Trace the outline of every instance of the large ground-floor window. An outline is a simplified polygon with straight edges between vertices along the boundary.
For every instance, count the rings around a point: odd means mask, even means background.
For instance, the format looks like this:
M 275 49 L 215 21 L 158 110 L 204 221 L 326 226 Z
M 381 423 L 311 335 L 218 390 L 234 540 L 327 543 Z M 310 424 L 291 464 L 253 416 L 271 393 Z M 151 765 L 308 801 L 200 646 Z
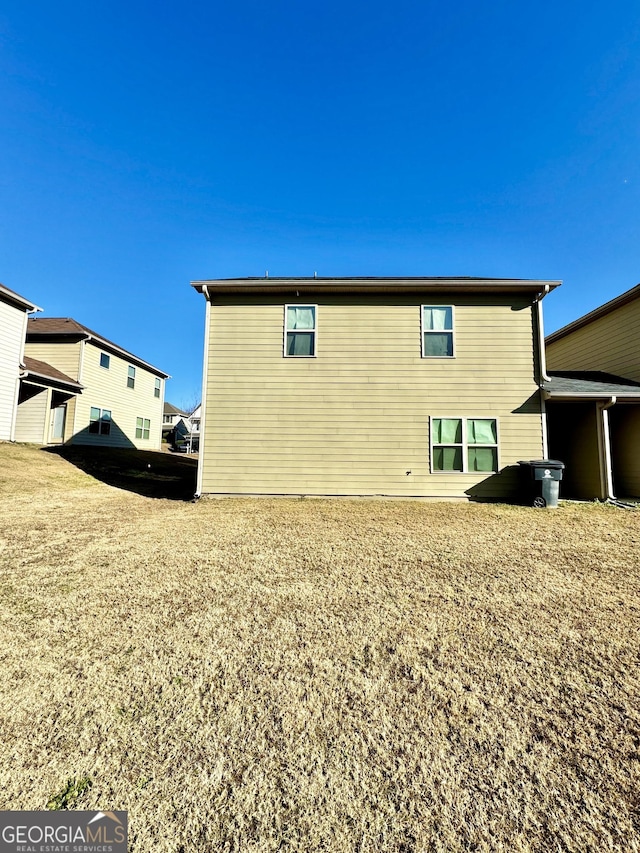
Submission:
M 496 472 L 498 468 L 498 426 L 496 418 L 448 417 L 432 417 L 430 420 L 431 472 Z

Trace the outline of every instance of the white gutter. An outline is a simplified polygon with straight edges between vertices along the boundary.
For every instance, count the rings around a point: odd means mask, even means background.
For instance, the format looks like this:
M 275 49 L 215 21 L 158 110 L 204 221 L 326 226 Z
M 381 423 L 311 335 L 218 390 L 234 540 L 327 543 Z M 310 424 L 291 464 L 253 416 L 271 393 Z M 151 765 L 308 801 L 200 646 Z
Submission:
M 205 325 L 202 382 L 201 405 L 200 435 L 199 440 L 199 452 L 196 489 L 195 498 L 200 498 L 202 493 L 204 454 L 206 427 L 206 413 L 207 409 L 206 400 L 208 385 L 208 360 L 211 311 L 211 307 L 210 294 L 208 285 L 204 284 L 202 289 L 206 302 Z
M 542 386 L 545 381 L 549 381 L 550 378 L 547 373 L 544 330 L 542 306 L 541 304 L 542 300 L 550 291 L 550 284 L 545 284 L 543 290 L 535 297 L 534 302 L 536 313 L 536 324 L 538 336 L 538 351 L 539 355 L 538 374 L 538 383 L 540 395 L 541 411 L 541 425 L 543 458 L 547 459 L 549 455 L 548 442 L 548 433 L 545 392 Z
M 600 442 L 603 459 L 603 466 L 601 466 L 601 484 L 605 499 L 615 500 L 611 455 L 610 429 L 609 414 L 608 410 L 616 404 L 617 400 L 617 396 L 611 396 L 610 400 L 600 405 L 601 417 L 598 421 L 598 425 L 600 436 Z
M 541 303 L 543 298 L 549 293 L 550 287 L 547 283 L 543 291 L 538 294 L 534 300 L 537 312 L 537 323 L 539 354 L 539 373 L 540 377 L 539 384 L 551 380 L 547 374 L 544 329 L 542 307 Z

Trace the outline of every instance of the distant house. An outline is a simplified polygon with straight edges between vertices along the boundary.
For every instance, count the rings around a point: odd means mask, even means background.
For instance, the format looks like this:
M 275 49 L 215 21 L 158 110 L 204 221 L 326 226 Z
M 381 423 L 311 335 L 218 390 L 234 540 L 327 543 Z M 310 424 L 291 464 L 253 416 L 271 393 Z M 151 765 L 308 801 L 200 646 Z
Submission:
M 169 375 L 70 318 L 39 318 L 28 320 L 25 349 L 26 369 L 18 410 L 16 440 L 128 447 L 144 449 L 160 449 L 165 381 Z
M 567 467 L 563 491 L 564 495 L 585 498 L 640 497 L 640 284 L 549 335 L 546 340 L 546 356 L 550 380 L 544 384 L 548 417 L 550 454 L 566 462 Z
M 189 417 L 188 413 L 187 413 L 170 403 L 165 401 L 163 405 L 163 424 L 168 428 L 174 428 L 180 421 L 184 421 L 186 423 Z
M 24 372 L 24 352 L 27 321 L 29 313 L 43 310 L 33 303 L 6 287 L 0 284 L 0 441 L 13 441 L 15 437 L 16 418 L 21 374 Z
M 191 427 L 191 433 L 194 438 L 199 438 L 200 433 L 201 421 L 201 412 L 202 408 L 201 404 L 197 404 L 199 405 L 189 414 L 189 420 Z
M 192 286 L 206 298 L 207 310 L 202 415 L 197 493 L 216 495 L 301 495 L 504 498 L 519 495 L 517 460 L 546 456 L 543 404 L 540 387 L 545 372 L 540 300 L 560 282 L 466 278 L 280 278 L 193 281 Z
M 163 408 L 163 414 L 162 435 L 163 441 L 173 445 L 182 440 L 190 434 L 190 428 L 189 417 L 187 413 L 181 410 L 169 402 L 165 402 Z

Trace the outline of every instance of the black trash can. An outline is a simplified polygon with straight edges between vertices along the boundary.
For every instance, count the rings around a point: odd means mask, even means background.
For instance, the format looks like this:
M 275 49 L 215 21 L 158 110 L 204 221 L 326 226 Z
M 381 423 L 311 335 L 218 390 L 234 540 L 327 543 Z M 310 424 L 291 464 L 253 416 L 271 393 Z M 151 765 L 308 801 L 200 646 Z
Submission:
M 565 466 L 561 461 L 548 459 L 522 461 L 518 463 L 523 469 L 523 473 L 527 480 L 526 490 L 531 505 L 537 508 L 557 508 L 559 495 L 559 483 L 562 479 Z

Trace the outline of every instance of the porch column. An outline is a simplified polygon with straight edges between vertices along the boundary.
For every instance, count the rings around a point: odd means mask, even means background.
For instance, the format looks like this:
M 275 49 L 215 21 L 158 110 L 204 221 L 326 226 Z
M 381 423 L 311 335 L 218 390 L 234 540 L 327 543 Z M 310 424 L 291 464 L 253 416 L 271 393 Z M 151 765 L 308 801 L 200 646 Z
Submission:
M 616 397 L 612 396 L 608 402 L 599 404 L 600 416 L 598 419 L 598 435 L 600 450 L 600 475 L 603 498 L 615 500 L 612 466 L 609 410 L 616 402 Z

